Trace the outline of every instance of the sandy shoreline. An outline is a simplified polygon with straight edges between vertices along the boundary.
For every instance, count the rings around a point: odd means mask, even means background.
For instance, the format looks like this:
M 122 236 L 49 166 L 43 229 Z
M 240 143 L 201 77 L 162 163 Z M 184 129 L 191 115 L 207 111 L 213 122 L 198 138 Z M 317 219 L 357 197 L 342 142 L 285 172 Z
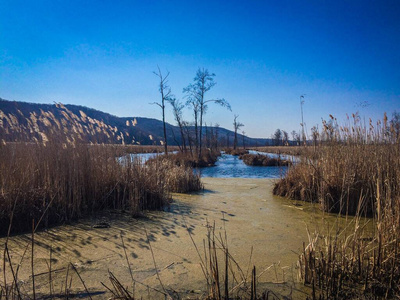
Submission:
M 155 298 L 165 298 L 160 294 L 147 288 L 142 283 L 158 290 L 163 289 L 157 277 L 150 247 L 151 245 L 162 284 L 168 290 L 174 290 L 182 296 L 192 298 L 200 297 L 206 288 L 205 280 L 200 266 L 200 260 L 188 233 L 188 227 L 197 246 L 202 250 L 207 231 L 207 223 L 215 224 L 216 231 L 227 232 L 229 251 L 245 271 L 249 267 L 250 252 L 253 252 L 251 265 L 257 266 L 258 274 L 267 269 L 258 279 L 261 284 L 287 296 L 294 284 L 297 272 L 295 265 L 304 241 L 308 242 L 306 225 L 313 227 L 314 214 L 321 214 L 316 208 L 308 204 L 300 207 L 294 206 L 292 201 L 272 196 L 273 179 L 228 179 L 204 178 L 205 191 L 189 195 L 174 194 L 174 201 L 169 209 L 164 212 L 148 212 L 144 218 L 134 219 L 123 213 L 109 212 L 73 225 L 61 226 L 36 234 L 34 256 L 37 293 L 42 295 L 49 294 L 50 288 L 49 282 L 50 246 L 52 253 L 51 273 L 54 293 L 60 293 L 65 290 L 65 279 L 67 271 L 72 278 L 71 293 L 84 293 L 84 288 L 78 277 L 68 266 L 69 262 L 75 266 L 94 298 L 103 299 L 111 295 L 100 283 L 111 286 L 108 276 L 108 269 L 127 287 L 132 288 L 132 282 L 122 244 L 122 236 L 135 281 L 141 282 L 136 284 L 136 296 Z M 15 269 L 20 261 L 23 253 L 30 241 L 30 235 L 21 235 L 10 238 L 9 245 L 11 259 Z M 30 248 L 22 261 L 18 277 L 21 282 L 21 293 L 31 294 Z M 110 228 L 92 228 L 93 224 L 100 221 L 105 221 L 110 224 Z M 8 283 L 13 280 L 10 272 L 7 276 Z M 271 284 L 285 282 L 283 286 Z M 4 244 L 4 237 L 0 242 Z

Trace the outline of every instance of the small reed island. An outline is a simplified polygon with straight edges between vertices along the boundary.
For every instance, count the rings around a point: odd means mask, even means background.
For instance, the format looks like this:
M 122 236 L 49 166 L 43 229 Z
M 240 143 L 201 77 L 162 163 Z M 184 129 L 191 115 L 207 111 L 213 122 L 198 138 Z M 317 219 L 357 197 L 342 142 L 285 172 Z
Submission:
M 253 166 L 263 166 L 267 167 L 276 166 L 288 166 L 292 163 L 288 160 L 284 160 L 280 158 L 272 158 L 266 155 L 258 154 L 245 154 L 239 156 L 239 159 L 243 160 L 243 161 L 246 165 Z

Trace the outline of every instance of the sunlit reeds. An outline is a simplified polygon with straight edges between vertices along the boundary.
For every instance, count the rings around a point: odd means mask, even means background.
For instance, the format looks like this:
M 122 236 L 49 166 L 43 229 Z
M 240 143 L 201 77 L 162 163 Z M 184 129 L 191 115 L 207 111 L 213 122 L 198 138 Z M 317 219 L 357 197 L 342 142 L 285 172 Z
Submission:
M 1 146 L 0 157 L 0 212 L 1 234 L 7 234 L 8 226 L 12 218 L 12 231 L 30 230 L 32 219 L 38 220 L 43 217 L 42 226 L 67 222 L 103 209 L 121 209 L 128 210 L 135 214 L 144 209 L 155 209 L 160 208 L 168 202 L 169 195 L 166 186 L 165 174 L 161 169 L 145 168 L 140 164 L 128 161 L 124 164 L 119 163 L 116 159 L 113 147 L 92 146 L 81 144 L 71 144 L 47 143 L 46 145 L 40 144 L 9 144 Z
M 355 215 L 354 230 L 350 235 L 338 231 L 323 237 L 318 231 L 312 236 L 299 260 L 301 277 L 304 282 L 312 285 L 314 289 L 313 298 L 329 299 L 359 296 L 391 297 L 400 296 L 400 258 L 399 254 L 400 240 L 400 152 L 399 137 L 393 123 L 389 123 L 385 114 L 383 121 L 374 123 L 370 120 L 368 125 L 361 123 L 357 115 L 353 115 L 344 126 L 340 126 L 332 115 L 328 122 L 323 122 L 323 130 L 319 135 L 319 139 L 308 149 L 309 155 L 302 157 L 300 162 L 289 169 L 286 176 L 275 185 L 274 193 L 283 196 L 306 201 L 317 202 L 324 211 L 338 213 L 342 215 Z M 366 239 L 359 221 L 361 216 L 373 216 L 374 230 Z M 318 288 L 319 292 L 314 291 Z
M 181 152 L 176 153 L 165 156 L 160 156 L 155 159 L 162 160 L 167 160 L 178 166 L 184 166 L 193 168 L 214 166 L 214 165 L 218 158 L 220 152 L 204 149 L 200 157 L 198 155 L 189 153 Z
M 247 154 L 249 153 L 249 151 L 245 149 L 237 149 L 229 148 L 225 148 L 224 150 L 225 154 L 227 154 L 237 156 Z
M 266 155 L 256 154 L 244 154 L 238 158 L 242 159 L 245 164 L 251 166 L 263 166 L 267 167 L 274 166 L 287 166 L 291 164 L 289 160 L 287 160 L 279 158 L 273 158 Z
M 160 155 L 154 158 L 149 159 L 146 163 L 147 168 L 156 168 L 162 171 L 165 175 L 165 179 L 167 188 L 169 192 L 183 193 L 201 190 L 203 186 L 201 182 L 200 175 L 199 173 L 194 171 L 192 165 L 192 161 L 188 160 L 186 155 L 178 154 L 171 154 L 167 155 Z

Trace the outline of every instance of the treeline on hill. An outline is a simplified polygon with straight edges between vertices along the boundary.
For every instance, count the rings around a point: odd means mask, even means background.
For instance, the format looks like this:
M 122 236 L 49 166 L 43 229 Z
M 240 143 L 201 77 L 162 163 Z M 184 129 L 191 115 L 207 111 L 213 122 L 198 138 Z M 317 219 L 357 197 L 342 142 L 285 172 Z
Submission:
M 37 104 L 5 100 L 0 98 L 0 142 L 45 142 L 52 138 L 66 142 L 76 142 L 134 145 L 163 145 L 163 122 L 158 120 L 140 117 L 121 118 L 93 109 L 81 106 L 71 105 L 64 105 L 60 103 L 50 104 Z M 205 146 L 210 146 L 213 140 L 218 139 L 220 145 L 233 146 L 234 132 L 218 126 L 208 126 L 206 123 L 202 134 Z M 166 129 L 168 145 L 181 145 L 182 141 L 179 127 L 166 123 Z M 261 146 L 270 142 L 266 139 L 254 139 L 240 136 L 239 140 L 249 146 Z M 190 136 L 193 141 L 195 139 L 194 128 L 193 124 L 187 123 L 185 129 Z

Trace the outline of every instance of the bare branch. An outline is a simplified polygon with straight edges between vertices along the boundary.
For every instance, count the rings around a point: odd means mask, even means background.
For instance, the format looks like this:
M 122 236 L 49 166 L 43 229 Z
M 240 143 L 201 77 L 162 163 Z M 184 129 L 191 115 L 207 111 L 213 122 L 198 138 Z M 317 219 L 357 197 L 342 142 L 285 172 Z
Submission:
M 152 103 L 148 103 L 151 105 L 158 105 L 160 108 L 164 108 L 163 107 L 160 103 L 154 102 Z

